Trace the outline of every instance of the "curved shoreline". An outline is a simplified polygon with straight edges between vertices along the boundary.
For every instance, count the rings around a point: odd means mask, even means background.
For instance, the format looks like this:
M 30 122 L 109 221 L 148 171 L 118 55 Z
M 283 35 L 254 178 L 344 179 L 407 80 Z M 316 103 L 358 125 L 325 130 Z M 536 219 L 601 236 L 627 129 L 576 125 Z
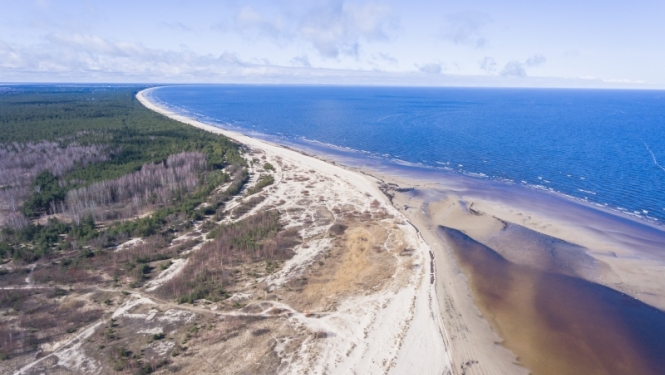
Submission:
M 488 118 L 483 113 L 497 109 L 492 107 L 497 100 L 513 98 L 512 94 L 484 97 L 481 90 L 461 101 L 462 107 L 450 112 L 445 107 L 434 109 L 431 115 L 454 116 L 437 131 L 432 122 L 410 112 L 406 99 L 412 94 L 424 100 L 428 97 L 426 93 L 409 89 L 359 89 L 356 96 L 354 89 L 292 87 L 288 85 L 278 88 L 264 88 L 252 85 L 203 85 L 189 84 L 180 86 L 161 86 L 150 95 L 152 101 L 175 112 L 209 124 L 308 152 L 328 160 L 340 160 L 347 166 L 371 164 L 373 169 L 414 175 L 425 174 L 474 185 L 510 186 L 510 190 L 529 190 L 559 197 L 595 209 L 665 229 L 665 212 L 658 200 L 661 194 L 653 191 L 652 179 L 662 178 L 661 171 L 644 171 L 646 180 L 634 176 L 624 182 L 608 179 L 622 169 L 634 169 L 622 162 L 608 161 L 601 170 L 592 167 L 599 160 L 569 159 L 584 147 L 569 147 L 582 137 L 565 137 L 575 141 L 559 143 L 540 137 L 525 139 L 517 129 L 509 128 L 514 134 L 515 145 L 503 151 L 487 137 L 475 132 L 471 138 L 454 130 L 468 122 L 475 129 L 486 126 L 489 134 L 497 130 L 496 125 L 505 120 Z M 339 102 L 343 107 L 344 125 L 337 127 L 329 115 L 317 118 L 315 102 L 327 97 L 326 92 L 362 98 L 361 102 Z M 651 158 L 640 140 L 636 153 L 645 158 L 632 161 L 637 166 L 644 162 L 653 167 Z M 535 113 L 524 135 L 548 121 Z M 454 101 L 455 91 L 442 90 L 437 100 Z M 551 151 L 564 146 L 550 162 L 542 158 L 546 149 Z M 372 131 L 372 121 L 379 121 L 388 133 Z M 516 153 L 530 150 L 528 162 L 515 159 Z M 406 117 L 402 119 L 383 122 L 382 113 Z M 415 127 L 398 125 L 409 116 L 419 125 Z M 555 97 L 547 97 L 548 108 L 559 111 Z M 524 120 L 522 109 L 506 125 Z M 277 95 L 264 107 L 260 99 L 264 95 Z M 483 108 L 469 112 L 471 103 L 481 104 Z M 281 114 L 280 107 L 291 108 L 297 112 Z M 303 96 L 302 100 L 287 99 L 284 95 Z M 382 141 L 362 139 L 373 134 Z M 345 130 L 351 131 L 355 136 L 344 135 Z M 239 104 L 229 106 L 227 99 Z M 383 103 L 395 104 L 384 108 Z M 471 117 L 464 120 L 461 113 Z M 483 117 L 485 125 L 477 122 Z M 472 100 L 480 95 L 478 103 Z M 310 129 L 309 123 L 318 125 Z M 399 134 L 399 139 L 390 139 Z M 483 150 L 477 149 L 483 143 Z
M 346 179 L 360 189 L 374 196 L 388 205 L 411 226 L 433 256 L 426 254 L 427 261 L 432 262 L 424 267 L 432 272 L 430 278 L 436 278 L 436 283 L 426 282 L 428 291 L 427 296 L 430 314 L 437 322 L 438 328 L 436 334 L 444 348 L 440 352 L 434 351 L 429 347 L 423 348 L 430 352 L 429 361 L 439 357 L 450 357 L 450 371 L 455 374 L 464 373 L 466 363 L 482 362 L 481 368 L 489 374 L 528 374 L 528 371 L 518 364 L 517 356 L 509 350 L 495 343 L 502 340 L 480 314 L 471 297 L 471 293 L 465 283 L 459 284 L 464 290 L 464 303 L 455 305 L 453 315 L 446 303 L 451 301 L 445 297 L 449 290 L 441 286 L 449 279 L 449 269 L 436 265 L 440 263 L 448 263 L 450 260 L 438 245 L 434 238 L 428 238 L 426 226 L 420 225 L 408 213 L 397 209 L 380 187 L 387 183 L 397 183 L 406 187 L 409 182 L 393 179 L 387 175 L 375 176 L 373 172 L 360 169 L 356 170 L 323 160 L 280 145 L 276 145 L 232 131 L 221 129 L 175 113 L 150 102 L 143 90 L 137 94 L 137 99 L 146 107 L 170 118 L 201 129 L 226 136 L 240 143 L 252 147 L 263 148 L 268 147 L 274 152 L 289 154 L 304 162 L 313 163 L 313 167 L 318 170 L 324 170 Z M 412 363 L 407 368 L 411 369 L 423 362 L 422 353 L 413 353 L 409 356 L 402 356 L 404 363 Z M 454 342 L 460 331 L 472 329 L 475 334 L 467 340 Z M 444 373 L 438 370 L 424 373 Z
M 161 107 L 148 99 L 147 94 L 156 87 L 141 91 L 137 96 L 142 103 L 151 109 L 173 119 L 205 130 L 225 135 L 242 143 L 252 145 L 269 145 L 315 159 L 326 165 L 333 165 L 345 171 L 364 175 L 374 192 L 379 191 L 379 184 L 391 184 L 409 188 L 416 187 L 430 195 L 447 196 L 451 195 L 482 205 L 488 213 L 505 221 L 519 224 L 546 235 L 581 245 L 591 250 L 591 255 L 614 264 L 616 258 L 634 259 L 665 266 L 665 229 L 646 221 L 559 194 L 528 189 L 503 189 L 499 186 L 479 184 L 463 179 L 449 179 L 441 180 L 428 178 L 425 174 L 413 173 L 394 174 L 377 170 L 374 166 L 351 166 L 341 164 L 329 156 L 320 156 L 204 123 Z M 622 280 L 615 285 L 601 280 L 592 280 L 625 293 L 665 311 L 665 281 L 657 291 L 639 286 L 629 280 Z M 418 203 L 421 205 L 438 198 L 423 199 Z M 410 217 L 408 211 L 396 206 L 405 216 Z M 649 294 L 658 296 L 650 299 Z
M 562 212 L 546 212 L 557 206 L 528 207 L 534 203 L 500 198 L 500 193 L 445 188 L 430 181 L 395 176 L 365 168 L 340 167 L 339 165 L 302 152 L 203 123 L 160 107 L 149 101 L 145 95 L 148 89 L 137 93 L 138 100 L 148 108 L 178 121 L 225 136 L 252 147 L 269 147 L 280 152 L 293 153 L 311 161 L 315 160 L 316 168 L 328 169 L 332 167 L 358 188 L 387 201 L 385 195 L 392 194 L 390 204 L 404 216 L 428 245 L 433 255 L 432 280 L 436 279 L 436 298 L 445 345 L 451 349 L 453 371 L 472 367 L 482 373 L 501 374 L 528 373 L 518 362 L 517 356 L 503 346 L 495 344 L 503 340 L 478 309 L 467 275 L 462 272 L 448 244 L 437 235 L 438 225 L 445 225 L 464 231 L 482 242 L 490 241 L 499 231 L 498 222 L 515 223 L 536 232 L 582 246 L 590 257 L 603 264 L 608 264 L 609 269 L 597 274 L 585 275 L 588 280 L 620 291 L 660 309 L 665 309 L 665 283 L 653 283 L 654 280 L 661 280 L 662 254 L 641 253 L 640 243 L 628 224 L 613 233 L 610 224 L 584 223 L 585 217 L 576 217 L 581 213 L 565 206 Z M 657 237 L 649 243 L 657 250 L 661 243 Z M 420 194 L 413 194 L 402 188 L 415 187 Z M 471 207 L 484 215 L 468 214 Z M 487 220 L 488 216 L 497 220 Z M 634 260 L 636 253 L 641 255 Z
M 433 287 L 422 278 L 417 283 L 409 286 L 416 292 L 411 310 L 415 313 L 406 327 L 407 331 L 403 338 L 408 344 L 400 345 L 390 367 L 392 373 L 399 374 L 419 368 L 419 373 L 442 373 L 454 371 L 446 338 L 448 334 L 445 321 L 440 318 L 439 305 L 431 302 L 437 298 Z M 378 199 L 397 217 L 406 222 L 406 218 L 393 207 L 379 188 L 375 178 L 325 161 L 289 148 L 246 136 L 242 134 L 218 128 L 177 114 L 156 105 L 146 98 L 144 89 L 135 96 L 147 108 L 177 121 L 217 134 L 223 135 L 252 149 L 257 149 L 277 155 L 287 160 L 295 161 L 305 168 L 309 168 L 321 174 L 345 181 L 370 199 Z M 414 228 L 413 233 L 421 244 L 415 250 L 421 252 L 421 259 L 428 263 L 422 269 L 430 270 L 432 259 L 428 256 L 429 248 Z M 369 343 L 373 351 L 386 349 L 379 349 L 386 344 L 385 342 Z M 428 353 L 427 361 L 422 360 L 422 353 Z M 383 327 L 389 331 L 400 327 Z M 368 358 L 372 362 L 380 358 Z M 387 351 L 394 351 L 394 347 Z

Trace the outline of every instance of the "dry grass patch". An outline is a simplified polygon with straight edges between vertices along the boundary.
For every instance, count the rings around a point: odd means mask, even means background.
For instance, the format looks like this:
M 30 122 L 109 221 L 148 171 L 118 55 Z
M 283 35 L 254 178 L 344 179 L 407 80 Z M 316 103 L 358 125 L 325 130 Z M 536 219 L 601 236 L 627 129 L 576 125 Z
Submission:
M 388 230 L 379 223 L 356 223 L 348 224 L 348 228 L 338 237 L 335 247 L 312 267 L 307 276 L 293 281 L 289 286 L 297 292 L 292 294 L 289 299 L 293 299 L 294 307 L 302 309 L 327 309 L 331 308 L 328 301 L 350 294 L 367 292 L 375 288 L 379 288 L 389 282 L 396 269 L 396 260 L 392 253 L 384 247 L 388 238 Z
M 241 317 L 226 317 L 220 321 L 211 321 L 207 324 L 201 324 L 197 336 L 191 338 L 187 345 L 196 349 L 190 349 L 188 355 L 173 358 L 174 366 L 178 369 L 178 373 L 189 374 L 276 374 L 283 365 L 281 355 L 285 356 L 298 350 L 305 336 L 304 334 L 294 334 L 293 330 L 286 319 L 280 318 L 261 319 L 252 317 Z

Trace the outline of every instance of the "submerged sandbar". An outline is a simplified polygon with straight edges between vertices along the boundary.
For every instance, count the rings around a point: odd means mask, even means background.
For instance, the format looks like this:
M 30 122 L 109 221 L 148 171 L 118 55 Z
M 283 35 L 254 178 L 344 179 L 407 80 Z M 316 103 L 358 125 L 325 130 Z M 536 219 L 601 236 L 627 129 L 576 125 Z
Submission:
M 571 276 L 542 271 L 535 268 L 510 262 L 488 247 L 475 241 L 460 231 L 444 227 L 438 227 L 439 236 L 453 249 L 460 266 L 469 277 L 470 284 L 479 307 L 504 340 L 503 344 L 517 354 L 521 362 L 535 374 L 551 375 L 580 374 L 661 374 L 665 364 L 665 313 L 631 297 L 604 286 Z

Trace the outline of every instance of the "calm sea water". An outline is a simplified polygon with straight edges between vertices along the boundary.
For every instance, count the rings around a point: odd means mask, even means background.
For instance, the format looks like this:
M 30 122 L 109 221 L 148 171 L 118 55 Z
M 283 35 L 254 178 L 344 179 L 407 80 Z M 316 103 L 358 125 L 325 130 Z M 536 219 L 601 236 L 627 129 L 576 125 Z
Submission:
M 152 99 L 179 112 L 206 122 L 246 132 L 257 132 L 278 139 L 323 147 L 333 146 L 342 147 L 358 157 L 371 157 L 411 163 L 484 179 L 498 180 L 561 193 L 661 223 L 665 222 L 665 91 L 442 88 L 407 88 L 287 86 L 230 86 L 170 86 L 152 91 Z

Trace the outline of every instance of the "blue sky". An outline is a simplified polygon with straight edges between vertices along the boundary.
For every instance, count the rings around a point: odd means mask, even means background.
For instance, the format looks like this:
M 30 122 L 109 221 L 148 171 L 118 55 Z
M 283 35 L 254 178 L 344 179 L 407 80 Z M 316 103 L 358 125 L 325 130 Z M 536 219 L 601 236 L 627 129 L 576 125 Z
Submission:
M 633 1 L 561 0 L 556 2 L 535 0 L 473 1 L 367 1 L 361 0 L 185 1 L 173 0 L 151 1 L 28 0 L 22 1 L 0 0 L 0 82 L 53 81 L 80 82 L 321 83 L 418 85 L 592 87 L 665 88 L 665 1 L 637 0 Z

